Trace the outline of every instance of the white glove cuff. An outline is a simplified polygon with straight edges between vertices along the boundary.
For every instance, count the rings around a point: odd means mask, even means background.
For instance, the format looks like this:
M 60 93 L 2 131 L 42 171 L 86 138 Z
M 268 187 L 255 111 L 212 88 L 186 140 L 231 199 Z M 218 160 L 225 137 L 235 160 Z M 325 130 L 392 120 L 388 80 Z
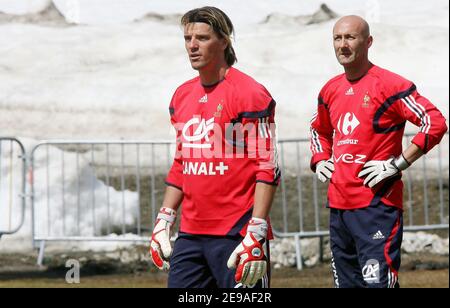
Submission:
M 176 211 L 170 208 L 164 207 L 162 207 L 159 212 L 157 216 L 157 219 L 161 219 L 166 221 L 172 224 L 175 222 L 176 216 Z
M 247 232 L 251 232 L 257 234 L 261 237 L 265 239 L 267 236 L 268 225 L 266 220 L 260 218 L 254 217 L 253 216 L 249 223 L 247 230 Z
M 411 165 L 404 157 L 402 153 L 400 156 L 394 159 L 394 163 L 397 168 L 402 171 L 408 168 Z

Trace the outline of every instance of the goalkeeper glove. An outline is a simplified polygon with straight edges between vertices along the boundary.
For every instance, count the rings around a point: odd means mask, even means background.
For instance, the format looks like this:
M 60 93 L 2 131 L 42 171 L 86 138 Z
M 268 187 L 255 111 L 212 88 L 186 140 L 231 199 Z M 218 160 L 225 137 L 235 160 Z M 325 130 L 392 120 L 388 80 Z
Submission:
M 327 160 L 323 160 L 317 163 L 316 169 L 316 173 L 318 177 L 319 180 L 323 183 L 324 183 L 328 180 L 330 180 L 335 169 L 333 160 L 331 158 Z
M 228 260 L 227 264 L 228 268 L 236 268 L 235 279 L 237 283 L 241 283 L 246 286 L 252 286 L 267 273 L 267 259 L 264 253 L 263 246 L 266 240 L 268 225 L 266 220 L 253 217 L 250 221 L 247 229 L 247 233 L 245 237 L 242 241 L 232 253 Z
M 364 178 L 364 185 L 372 188 L 379 183 L 400 174 L 401 171 L 404 170 L 410 166 L 410 163 L 401 155 L 397 158 L 391 158 L 385 161 L 381 161 L 373 160 L 366 163 L 358 175 L 359 178 Z
M 172 253 L 172 249 L 170 241 L 170 234 L 171 228 L 175 221 L 176 215 L 176 211 L 172 209 L 166 207 L 162 207 L 159 212 L 153 232 L 150 245 L 150 253 L 153 263 L 161 270 L 169 270 L 170 266 L 168 261 Z

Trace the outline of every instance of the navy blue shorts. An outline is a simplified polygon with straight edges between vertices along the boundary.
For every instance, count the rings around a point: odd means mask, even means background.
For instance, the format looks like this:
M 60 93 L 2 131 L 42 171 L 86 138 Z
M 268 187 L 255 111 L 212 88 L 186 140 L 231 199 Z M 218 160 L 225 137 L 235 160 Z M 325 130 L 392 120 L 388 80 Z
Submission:
M 221 237 L 215 236 L 193 235 L 184 233 L 180 233 L 175 242 L 173 253 L 170 260 L 170 268 L 168 282 L 168 288 L 238 288 L 243 286 L 235 282 L 235 269 L 228 269 L 227 264 L 228 259 L 233 251 L 243 239 L 241 236 L 229 236 Z M 269 287 L 270 267 L 270 261 L 268 264 L 268 273 L 253 287 L 258 288 Z M 266 254 L 269 261 L 268 241 L 266 241 Z
M 401 246 L 403 231 L 403 221 L 402 210 L 379 203 L 378 205 L 354 210 L 342 210 L 330 208 L 330 237 L 332 257 L 332 269 L 335 286 L 343 288 L 390 288 L 399 287 L 398 280 L 398 275 L 401 259 Z

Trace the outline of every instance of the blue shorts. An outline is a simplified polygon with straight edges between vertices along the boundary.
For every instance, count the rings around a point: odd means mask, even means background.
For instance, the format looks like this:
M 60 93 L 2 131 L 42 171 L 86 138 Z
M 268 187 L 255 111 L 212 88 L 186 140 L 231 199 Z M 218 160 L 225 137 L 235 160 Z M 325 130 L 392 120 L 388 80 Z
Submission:
M 379 203 L 378 205 L 354 210 L 348 210 L 330 209 L 330 237 L 332 257 L 332 269 L 335 286 L 343 288 L 390 288 L 399 287 L 398 280 L 398 275 L 401 259 L 401 246 L 403 231 L 403 223 L 402 210 L 397 208 Z
M 243 239 L 240 235 L 234 236 L 225 236 L 221 237 L 217 236 L 193 235 L 184 233 L 180 233 L 175 242 L 173 253 L 170 260 L 170 268 L 168 282 L 168 288 L 238 288 L 243 286 L 235 282 L 235 269 L 228 269 L 227 264 L 228 259 L 233 251 L 240 243 Z M 253 287 L 258 288 L 269 287 L 270 267 L 270 261 L 268 264 L 268 273 Z M 266 241 L 266 254 L 269 261 L 268 241 Z

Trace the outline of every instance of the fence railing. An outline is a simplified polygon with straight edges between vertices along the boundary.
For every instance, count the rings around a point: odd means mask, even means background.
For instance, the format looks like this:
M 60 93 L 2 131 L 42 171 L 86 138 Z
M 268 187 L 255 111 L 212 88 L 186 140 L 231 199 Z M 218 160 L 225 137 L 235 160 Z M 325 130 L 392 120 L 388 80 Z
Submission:
M 43 141 L 34 146 L 29 156 L 30 168 L 30 198 L 33 244 L 40 248 L 39 263 L 43 259 L 46 242 L 63 241 L 114 241 L 148 242 L 162 200 L 165 188 L 164 178 L 172 163 L 175 144 L 171 141 L 106 141 L 61 140 L 57 141 Z M 308 237 L 318 237 L 322 240 L 328 233 L 328 211 L 324 206 L 326 202 L 327 186 L 317 181 L 316 177 L 309 169 L 309 139 L 285 139 L 278 142 L 280 165 L 282 172 L 281 182 L 272 207 L 271 219 L 276 237 L 290 237 L 295 238 L 298 266 L 301 270 L 302 258 L 300 239 Z M 404 218 L 406 231 L 448 229 L 448 202 L 449 198 L 448 183 L 448 133 L 440 145 L 418 161 L 404 172 Z M 25 213 L 25 151 L 18 140 L 5 138 L 1 143 L 0 184 L 2 194 L 7 190 L 5 179 L 9 181 L 7 169 L 12 167 L 7 158 L 11 156 L 8 142 L 19 145 L 17 157 L 21 162 L 21 181 L 11 181 L 19 185 L 18 195 L 22 205 L 17 226 L 0 233 L 9 234 L 16 232 L 22 226 Z M 0 217 L 5 217 L 6 203 L 1 199 Z M 411 135 L 406 135 L 404 139 L 405 145 L 409 142 Z
M 25 216 L 26 182 L 26 160 L 24 147 L 20 141 L 15 138 L 1 137 L 0 140 L 0 238 L 4 235 L 16 233 L 21 228 L 24 223 Z
M 39 262 L 42 262 L 46 242 L 59 241 L 120 241 L 147 242 L 154 224 L 164 188 L 163 177 L 172 162 L 173 142 L 157 141 L 91 141 L 79 140 L 77 141 L 42 141 L 34 147 L 31 153 L 31 167 L 33 171 L 33 181 L 31 186 L 32 196 L 31 200 L 33 223 L 33 244 L 40 247 Z
M 295 239 L 297 262 L 298 269 L 302 268 L 302 256 L 300 239 L 310 237 L 320 237 L 322 243 L 323 237 L 328 236 L 329 211 L 325 208 L 328 184 L 319 183 L 317 178 L 309 169 L 309 139 L 287 139 L 279 141 L 280 163 L 282 174 L 281 182 L 271 213 L 271 219 L 273 223 L 275 236 L 280 237 L 291 237 Z M 404 189 L 404 231 L 412 231 L 449 229 L 448 219 L 449 207 L 449 162 L 448 158 L 449 138 L 447 133 L 440 144 L 429 153 L 421 158 L 403 173 Z M 411 134 L 406 134 L 403 140 L 405 148 L 410 143 Z

